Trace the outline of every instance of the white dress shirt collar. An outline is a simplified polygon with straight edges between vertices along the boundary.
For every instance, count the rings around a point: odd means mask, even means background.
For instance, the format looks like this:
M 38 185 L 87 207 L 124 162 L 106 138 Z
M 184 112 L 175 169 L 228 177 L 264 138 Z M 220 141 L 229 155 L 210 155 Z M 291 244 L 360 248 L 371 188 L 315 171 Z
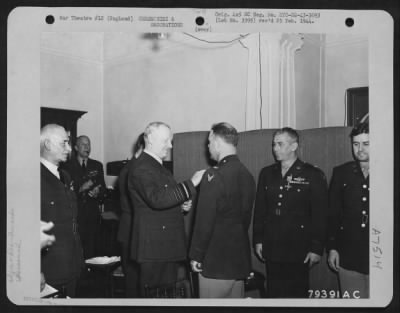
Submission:
M 43 158 L 40 158 L 41 163 L 54 175 L 59 179 L 60 179 L 59 171 L 58 170 L 58 166 L 57 166 L 54 164 Z
M 146 149 L 143 151 L 146 153 L 155 159 L 156 159 L 156 161 L 160 163 L 162 166 L 163 162 L 162 159 L 153 153 Z

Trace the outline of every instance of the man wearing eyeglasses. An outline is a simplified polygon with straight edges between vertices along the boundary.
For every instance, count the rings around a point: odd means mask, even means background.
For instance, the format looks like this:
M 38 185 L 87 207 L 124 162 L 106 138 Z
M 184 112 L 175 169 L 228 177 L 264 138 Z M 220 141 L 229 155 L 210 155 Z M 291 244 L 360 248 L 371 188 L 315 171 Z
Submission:
M 77 224 L 77 203 L 76 196 L 73 190 L 70 176 L 67 172 L 59 168 L 60 163 L 65 162 L 71 150 L 68 136 L 64 128 L 55 124 L 50 124 L 43 127 L 40 134 L 41 190 L 41 221 L 47 223 L 52 222 L 54 226 L 45 231 L 50 235 L 54 235 L 56 240 L 51 246 L 45 247 L 41 250 L 41 270 L 48 284 L 60 291 L 65 296 L 74 297 L 76 294 L 76 286 L 83 264 L 82 249 Z
M 352 297 L 363 298 L 369 298 L 369 183 L 369 127 L 368 123 L 361 123 L 353 129 L 350 135 L 352 144 L 352 151 L 355 160 L 334 168 L 329 193 L 329 202 L 330 206 L 329 210 L 328 245 L 328 264 L 334 271 L 338 272 L 341 290 L 341 296 L 344 298 Z

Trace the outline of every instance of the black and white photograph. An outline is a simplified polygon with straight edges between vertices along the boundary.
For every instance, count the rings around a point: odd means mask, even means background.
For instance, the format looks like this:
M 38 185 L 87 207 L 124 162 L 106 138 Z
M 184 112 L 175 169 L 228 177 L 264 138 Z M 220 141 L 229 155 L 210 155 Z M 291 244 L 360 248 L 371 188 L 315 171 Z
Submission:
M 7 296 L 16 305 L 251 306 L 383 307 L 390 303 L 393 292 L 393 147 L 387 144 L 393 141 L 393 19 L 383 11 L 358 11 L 247 9 L 17 8 L 9 15 L 8 57 L 8 137 L 23 144 L 29 155 L 8 141 L 7 160 Z M 380 188 L 384 180 L 389 188 Z

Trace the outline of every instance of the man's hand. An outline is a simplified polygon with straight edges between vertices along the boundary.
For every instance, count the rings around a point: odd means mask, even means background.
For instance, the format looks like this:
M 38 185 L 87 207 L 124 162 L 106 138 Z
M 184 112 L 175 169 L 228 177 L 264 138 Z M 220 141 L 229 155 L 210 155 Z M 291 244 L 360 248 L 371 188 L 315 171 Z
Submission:
M 82 192 L 84 192 L 90 189 L 94 184 L 94 183 L 90 178 L 89 180 L 82 184 L 79 190 L 80 194 Z
M 99 196 L 101 185 L 99 185 L 97 186 L 88 192 L 88 196 L 92 198 L 97 198 Z
M 195 187 L 199 185 L 203 176 L 203 175 L 205 171 L 204 169 L 202 170 L 200 170 L 194 173 L 191 179 L 192 182 Z
M 320 262 L 321 256 L 312 252 L 309 252 L 306 257 L 304 261 L 304 263 L 308 263 L 310 268 L 314 265 Z
M 40 279 L 40 291 L 41 293 L 44 289 L 46 284 L 46 282 L 43 272 L 41 272 Z
M 262 255 L 262 243 L 257 243 L 255 246 L 255 252 L 258 258 L 264 262 L 265 262 L 265 260 Z
M 192 200 L 187 200 L 189 201 L 185 201 L 181 206 L 182 212 L 187 212 L 191 209 L 192 205 Z
M 340 260 L 338 251 L 334 250 L 330 250 L 329 252 L 328 259 L 328 264 L 331 269 L 337 272 L 338 272 L 340 265 L 339 259 Z
M 190 263 L 191 267 L 194 272 L 202 272 L 202 264 L 194 260 L 191 260 Z
M 54 223 L 52 222 L 45 222 L 41 221 L 40 224 L 40 245 L 41 249 L 45 247 L 50 246 L 54 243 L 55 239 L 55 237 L 54 235 L 50 235 L 44 232 L 46 232 L 50 230 L 54 227 Z

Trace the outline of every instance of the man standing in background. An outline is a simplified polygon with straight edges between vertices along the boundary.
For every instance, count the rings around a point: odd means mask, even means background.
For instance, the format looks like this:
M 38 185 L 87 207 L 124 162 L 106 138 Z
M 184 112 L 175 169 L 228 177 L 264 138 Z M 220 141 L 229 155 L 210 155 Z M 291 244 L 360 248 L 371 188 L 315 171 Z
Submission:
M 89 157 L 91 150 L 91 143 L 89 137 L 83 135 L 76 138 L 76 143 L 74 147 L 75 153 L 65 165 L 65 169 L 69 172 L 74 182 L 74 187 L 78 197 L 79 210 L 78 211 L 78 221 L 84 254 L 85 260 L 97 256 L 97 239 L 99 235 L 100 227 L 100 206 L 104 193 L 105 189 L 104 172 L 102 163 Z
M 329 252 L 328 259 L 328 263 L 331 268 L 339 274 L 341 297 L 352 297 L 369 298 L 369 127 L 368 123 L 362 123 L 353 129 L 350 135 L 351 139 L 353 154 L 355 160 L 334 168 L 329 191 L 329 203 L 328 244 L 327 249 Z
M 199 272 L 199 292 L 200 298 L 244 298 L 244 281 L 249 275 L 251 271 L 251 254 L 248 230 L 251 221 L 252 211 L 255 194 L 255 180 L 248 170 L 240 161 L 237 156 L 238 133 L 234 127 L 227 123 L 220 123 L 212 126 L 208 139 L 209 152 L 212 159 L 218 162 L 217 167 L 208 169 L 203 177 L 200 187 L 200 193 L 196 213 L 195 223 L 189 255 L 193 271 Z
M 54 235 L 56 240 L 51 246 L 45 247 L 41 250 L 41 270 L 45 277 L 47 283 L 61 292 L 66 296 L 72 297 L 76 297 L 76 286 L 83 264 L 82 249 L 79 236 L 77 222 L 77 203 L 71 180 L 67 172 L 59 168 L 60 163 L 66 161 L 71 149 L 68 136 L 64 128 L 55 124 L 48 124 L 41 129 L 40 139 L 41 171 L 41 221 L 47 223 L 52 222 L 55 226 L 49 231 L 49 235 Z
M 320 261 L 323 252 L 326 230 L 326 214 L 328 203 L 328 194 L 326 178 L 321 170 L 300 160 L 297 155 L 299 144 L 299 135 L 294 129 L 286 127 L 274 132 L 272 145 L 274 155 L 277 163 L 263 168 L 260 173 L 257 190 L 253 231 L 256 255 L 262 260 L 266 262 L 267 284 L 267 296 L 271 298 L 308 298 L 309 280 L 309 270 L 312 266 Z

